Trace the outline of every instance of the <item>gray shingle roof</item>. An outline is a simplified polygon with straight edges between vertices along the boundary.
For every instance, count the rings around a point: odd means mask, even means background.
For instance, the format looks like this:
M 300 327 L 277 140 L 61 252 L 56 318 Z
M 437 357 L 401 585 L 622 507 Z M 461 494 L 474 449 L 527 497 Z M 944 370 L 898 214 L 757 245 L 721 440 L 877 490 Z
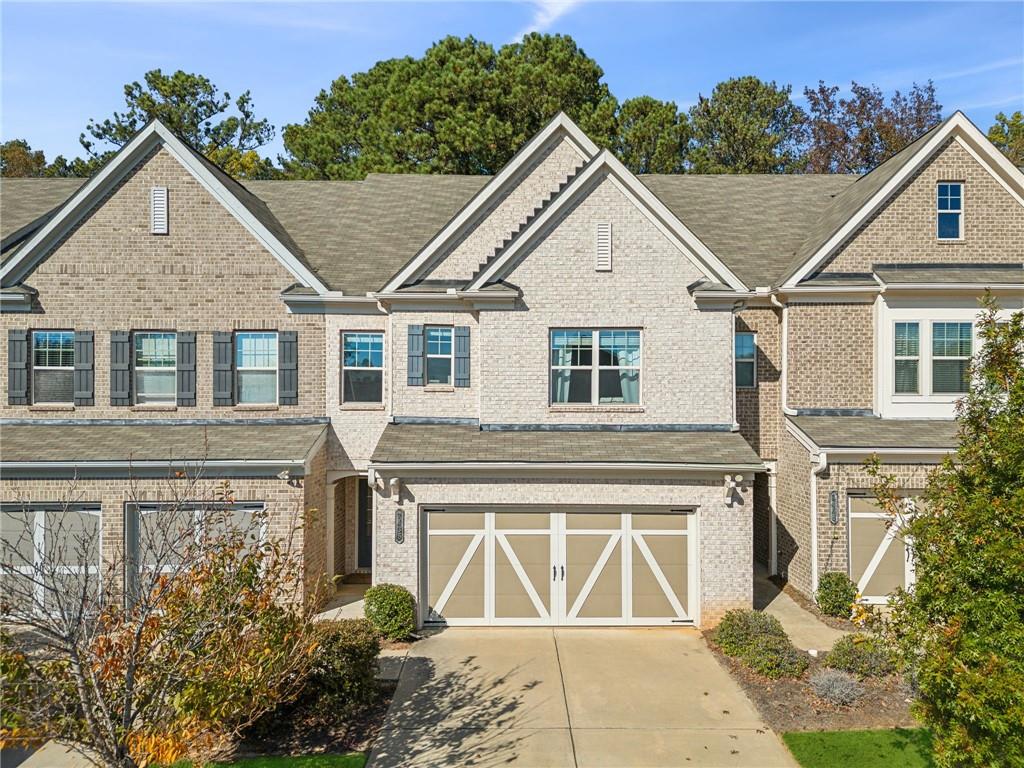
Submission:
M 45 424 L 0 424 L 0 456 L 3 462 L 132 461 L 217 461 L 250 460 L 283 461 L 302 460 L 327 427 L 324 423 L 298 424 L 220 424 L 203 426 L 155 424 L 137 425 Z
M 30 224 L 43 217 L 47 217 L 80 187 L 86 180 L 75 178 L 1 178 L 0 183 L 0 237 L 6 247 L 8 239 Z
M 562 463 L 616 462 L 700 464 L 761 465 L 761 460 L 739 433 L 715 431 L 647 432 L 561 431 L 486 431 L 475 426 L 447 425 L 390 424 L 386 427 L 372 457 L 372 463 L 446 462 L 509 462 Z
M 932 283 L 956 283 L 984 285 L 1009 284 L 1024 284 L 1024 265 L 990 264 L 952 264 L 946 265 L 909 263 L 907 264 L 877 264 L 873 266 L 874 272 L 882 282 L 888 285 Z
M 953 420 L 925 419 L 882 419 L 870 416 L 789 416 L 789 420 L 810 438 L 820 448 L 861 448 L 868 450 L 902 448 L 955 448 L 957 444 L 957 422 Z

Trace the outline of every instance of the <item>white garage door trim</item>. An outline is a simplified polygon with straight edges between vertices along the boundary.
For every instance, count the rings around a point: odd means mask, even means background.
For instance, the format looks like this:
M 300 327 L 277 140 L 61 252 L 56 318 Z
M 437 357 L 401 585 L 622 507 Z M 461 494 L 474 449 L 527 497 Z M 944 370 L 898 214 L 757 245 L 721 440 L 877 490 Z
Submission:
M 915 581 L 914 564 L 910 552 L 909 541 L 902 538 L 898 525 L 894 523 L 887 526 L 877 546 L 862 573 L 858 574 L 853 572 L 853 556 L 854 522 L 858 520 L 876 520 L 883 521 L 892 520 L 892 516 L 880 509 L 876 511 L 863 510 L 854 511 L 854 503 L 859 502 L 866 505 L 873 505 L 870 495 L 866 493 L 852 492 L 847 494 L 848 521 L 847 536 L 847 552 L 850 578 L 855 581 L 861 602 L 870 605 L 885 605 L 889 603 L 889 595 L 865 594 L 865 590 L 869 585 L 879 566 L 892 546 L 902 546 L 903 550 L 904 573 L 903 584 L 904 589 L 911 589 Z M 908 496 L 907 503 L 912 504 L 912 499 Z
M 421 549 L 420 558 L 422 620 L 428 624 L 445 624 L 449 626 L 545 626 L 549 625 L 612 626 L 697 625 L 700 620 L 700 578 L 698 517 L 694 507 L 615 506 L 565 507 L 465 505 L 421 506 L 420 511 Z M 652 548 L 652 542 L 662 538 L 685 538 L 686 607 L 682 603 Z M 532 608 L 533 616 L 512 618 L 497 615 L 496 566 L 499 560 L 510 570 Z M 649 568 L 649 573 L 673 615 L 650 617 L 634 616 L 634 564 Z M 474 594 L 482 616 L 441 618 L 451 598 L 470 568 L 482 569 L 482 596 Z M 614 593 L 614 583 L 605 578 L 602 586 L 612 588 L 611 602 L 619 602 L 622 611 L 616 616 L 579 616 L 613 557 L 620 572 L 620 592 Z M 568 587 L 575 574 L 568 570 L 571 541 L 594 537 L 607 537 L 600 550 L 590 546 L 591 557 L 581 554 L 587 575 L 578 590 Z M 439 593 L 430 582 L 431 540 L 444 549 L 450 571 L 439 577 L 446 580 Z M 496 515 L 504 512 L 548 518 L 546 526 L 521 528 L 496 526 Z M 665 515 L 681 522 L 678 526 L 633 528 L 634 515 Z M 530 577 L 516 550 L 517 537 L 533 537 L 535 561 L 530 564 L 535 578 Z M 610 525 L 594 528 L 578 528 L 568 523 L 574 514 L 607 514 Z M 466 526 L 457 518 L 448 518 L 445 525 L 434 529 L 430 524 L 431 514 L 466 514 Z M 548 552 L 544 582 L 538 581 L 538 559 L 545 546 L 537 539 L 546 538 Z M 441 545 L 442 537 L 457 537 L 463 541 Z M 469 587 L 479 584 L 480 576 L 474 572 Z M 437 595 L 431 607 L 430 593 Z

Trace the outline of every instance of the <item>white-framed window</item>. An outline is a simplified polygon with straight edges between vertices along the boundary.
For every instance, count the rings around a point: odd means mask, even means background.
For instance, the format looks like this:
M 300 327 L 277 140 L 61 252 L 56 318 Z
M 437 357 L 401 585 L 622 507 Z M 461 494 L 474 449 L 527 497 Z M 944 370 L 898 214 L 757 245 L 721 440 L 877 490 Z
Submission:
M 751 332 L 737 332 L 735 336 L 734 344 L 735 354 L 735 378 L 737 387 L 745 389 L 755 388 L 757 384 L 756 367 L 756 335 Z
M 453 368 L 453 326 L 427 326 L 425 330 L 426 360 L 426 384 L 452 385 L 453 380 L 452 376 Z
M 969 322 L 932 322 L 932 392 L 938 394 L 962 394 L 968 392 L 969 382 L 969 367 L 972 349 L 973 324 Z
M 381 403 L 383 398 L 383 370 L 384 334 L 380 332 L 342 332 L 342 402 L 369 403 Z
M 134 332 L 134 350 L 135 403 L 143 405 L 150 404 L 172 405 L 176 403 L 176 379 L 177 353 L 176 332 Z
M 0 538 L 6 567 L 0 581 L 0 592 L 10 599 L 25 602 L 14 606 L 17 610 L 45 613 L 56 608 L 52 603 L 57 592 L 69 595 L 72 601 L 83 596 L 86 589 L 90 598 L 98 597 L 101 585 L 99 577 L 101 545 L 100 508 L 98 504 L 64 504 L 56 503 L 11 503 L 0 506 Z
M 32 331 L 32 403 L 55 403 L 65 404 L 74 402 L 74 332 L 61 330 Z
M 260 404 L 275 404 L 278 400 L 278 334 L 274 332 L 238 332 L 235 336 L 236 390 L 236 402 L 241 405 Z
M 553 329 L 550 334 L 550 358 L 551 372 L 550 401 L 551 405 L 574 404 L 607 405 L 640 404 L 641 336 L 639 329 Z
M 962 239 L 963 233 L 963 182 L 943 182 L 937 183 L 937 238 L 941 240 L 957 240 Z
M 920 324 L 916 322 L 896 322 L 894 326 L 894 348 L 893 352 L 894 366 L 894 393 L 899 394 L 920 394 Z

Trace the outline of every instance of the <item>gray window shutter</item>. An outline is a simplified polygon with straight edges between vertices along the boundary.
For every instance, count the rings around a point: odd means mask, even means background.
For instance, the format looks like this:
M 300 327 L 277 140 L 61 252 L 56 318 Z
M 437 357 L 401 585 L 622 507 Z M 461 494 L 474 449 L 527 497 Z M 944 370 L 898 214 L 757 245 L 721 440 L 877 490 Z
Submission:
M 176 398 L 178 406 L 196 406 L 196 332 L 179 332 L 177 334 L 177 389 Z
M 278 335 L 279 348 L 278 353 L 279 381 L 278 393 L 280 405 L 298 405 L 298 369 L 297 360 L 298 354 L 297 331 L 281 331 Z
M 465 326 L 454 327 L 454 387 L 470 387 L 470 328 Z
M 127 331 L 112 331 L 110 337 L 110 405 L 115 406 L 127 406 L 132 404 L 131 369 L 132 365 L 131 342 L 131 334 Z
M 234 334 L 230 332 L 213 332 L 213 406 L 229 406 L 234 405 L 235 396 L 234 373 Z
M 29 331 L 22 329 L 9 329 L 8 334 L 8 404 L 13 405 L 29 405 Z
M 408 349 L 407 382 L 409 386 L 424 386 L 425 381 L 424 372 L 424 325 L 409 325 L 408 330 Z
M 94 331 L 75 331 L 74 337 L 74 359 L 73 388 L 74 406 L 94 406 Z

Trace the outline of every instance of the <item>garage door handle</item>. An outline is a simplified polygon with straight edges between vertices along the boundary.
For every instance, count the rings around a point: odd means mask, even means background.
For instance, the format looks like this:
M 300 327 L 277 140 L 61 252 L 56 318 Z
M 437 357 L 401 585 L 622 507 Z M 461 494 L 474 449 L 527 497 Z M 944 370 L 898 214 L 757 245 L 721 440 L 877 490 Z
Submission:
M 557 581 L 557 566 L 553 565 L 552 568 L 552 573 L 553 581 Z
M 563 564 L 561 567 L 560 565 L 561 576 L 561 580 L 564 581 L 565 577 L 565 568 Z

